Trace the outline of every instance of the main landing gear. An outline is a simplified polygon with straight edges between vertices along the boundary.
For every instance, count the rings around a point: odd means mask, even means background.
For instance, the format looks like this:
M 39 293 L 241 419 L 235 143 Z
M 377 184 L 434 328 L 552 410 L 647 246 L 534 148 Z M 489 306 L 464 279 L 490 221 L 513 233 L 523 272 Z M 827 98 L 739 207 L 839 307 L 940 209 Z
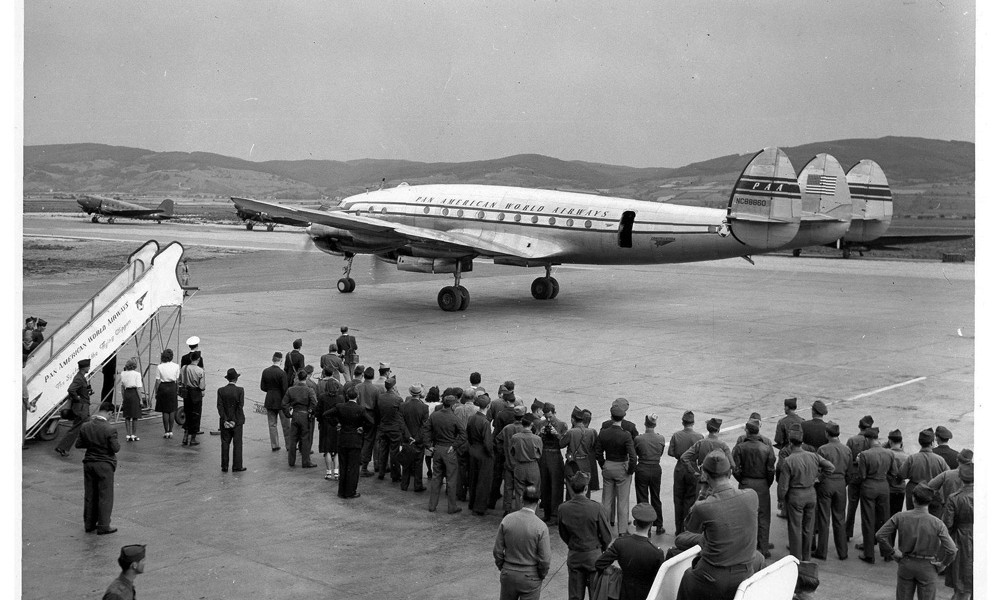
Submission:
M 345 253 L 345 258 L 347 262 L 346 266 L 344 268 L 344 277 L 338 280 L 337 284 L 337 288 L 340 293 L 350 293 L 354 291 L 356 286 L 356 282 L 350 276 L 354 255 L 351 253 Z
M 275 224 L 273 223 L 268 223 L 266 226 L 266 230 L 269 232 L 273 232 L 275 228 Z
M 92 224 L 93 223 L 99 223 L 99 217 L 96 215 L 95 215 L 91 217 Z
M 254 229 L 254 223 L 249 221 L 245 223 L 245 226 L 246 230 L 251 231 Z
M 461 271 L 458 261 L 456 261 L 454 276 L 456 285 L 443 287 L 439 292 L 438 297 L 438 304 L 441 309 L 449 312 L 466 310 L 470 303 L 471 297 L 469 292 L 465 287 L 460 285 Z
M 557 280 L 551 276 L 551 265 L 546 265 L 546 276 L 537 278 L 531 283 L 531 293 L 534 298 L 540 300 L 550 300 L 555 298 L 559 292 L 559 285 Z

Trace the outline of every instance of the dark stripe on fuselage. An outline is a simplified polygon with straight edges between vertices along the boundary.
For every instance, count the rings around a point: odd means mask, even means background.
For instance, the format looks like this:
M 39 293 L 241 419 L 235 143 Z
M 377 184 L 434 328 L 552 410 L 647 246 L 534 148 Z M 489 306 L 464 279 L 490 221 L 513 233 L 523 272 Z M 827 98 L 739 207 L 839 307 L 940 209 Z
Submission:
M 852 197 L 865 197 L 866 199 L 885 200 L 891 200 L 892 196 L 891 189 L 887 186 L 877 186 L 853 185 L 848 187 Z

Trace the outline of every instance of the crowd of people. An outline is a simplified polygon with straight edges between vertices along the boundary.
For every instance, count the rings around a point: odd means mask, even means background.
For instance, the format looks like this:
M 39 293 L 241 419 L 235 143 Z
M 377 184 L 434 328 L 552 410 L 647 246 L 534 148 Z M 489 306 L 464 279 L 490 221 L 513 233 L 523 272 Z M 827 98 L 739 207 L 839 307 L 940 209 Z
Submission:
M 785 415 L 777 424 L 773 441 L 762 435 L 760 413 L 752 413 L 733 447 L 720 438 L 722 420 L 709 417 L 703 434 L 696 431 L 693 411 L 680 415 L 681 428 L 667 438 L 656 431 L 662 420 L 655 414 L 642 415 L 642 432 L 628 417 L 629 400 L 615 398 L 599 428 L 591 427 L 592 411 L 575 406 L 564 423 L 551 403 L 519 398 L 513 381 L 504 381 L 494 397 L 483 387 L 480 373 L 471 373 L 468 385 L 441 388 L 415 383 L 401 394 L 389 361 L 373 366 L 360 365 L 357 342 L 344 326 L 341 335 L 319 359 L 319 377 L 302 352 L 302 339 L 295 340 L 289 353 L 275 352 L 259 378 L 272 452 L 285 450 L 289 467 L 316 468 L 312 444 L 316 431 L 326 479 L 336 481 L 338 498 L 357 499 L 359 478 L 387 479 L 404 491 L 428 494 L 427 511 L 436 512 L 444 490 L 449 515 L 467 509 L 478 517 L 493 511 L 502 516 L 493 553 L 501 573 L 501 598 L 537 598 L 551 566 L 549 527 L 554 525 L 568 549 L 569 599 L 592 597 L 614 583 L 612 563 L 620 566 L 619 598 L 645 598 L 663 561 L 698 545 L 701 558 L 683 575 L 678 598 L 732 598 L 741 582 L 765 566 L 775 545 L 770 538 L 771 488 L 776 485 L 778 517 L 788 519 L 787 550 L 800 561 L 800 590 L 806 592 L 819 582 L 815 560 L 826 561 L 831 545 L 839 560 L 847 560 L 859 506 L 861 515 L 860 561 L 898 560 L 897 597 L 932 597 L 942 572 L 958 600 L 972 596 L 973 452 L 950 449 L 951 433 L 944 425 L 918 433 L 919 452 L 906 454 L 898 428 L 880 442 L 880 429 L 869 415 L 858 421 L 858 433 L 842 443 L 840 425 L 827 419 L 828 409 L 822 401 L 811 403 L 811 419 L 800 418 L 795 397 L 784 400 Z M 117 434 L 107 419 L 117 408 L 108 402 L 90 419 L 86 359 L 69 389 L 74 424 L 55 449 L 64 456 L 72 444 L 85 449 L 85 531 L 114 533 L 110 523 Z M 178 366 L 167 349 L 157 367 L 153 393 L 167 440 L 171 436 L 179 396 L 185 404 L 184 445 L 197 446 L 206 376 L 197 336 Z M 225 385 L 217 390 L 222 472 L 245 472 L 242 452 L 245 394 L 235 368 L 229 368 Z M 122 413 L 126 420 L 126 441 L 139 441 L 135 426 L 142 383 L 131 360 L 122 372 Z M 674 544 L 665 552 L 651 540 L 666 533 L 661 497 L 663 454 L 676 459 L 671 488 Z M 637 504 L 629 511 L 633 486 Z

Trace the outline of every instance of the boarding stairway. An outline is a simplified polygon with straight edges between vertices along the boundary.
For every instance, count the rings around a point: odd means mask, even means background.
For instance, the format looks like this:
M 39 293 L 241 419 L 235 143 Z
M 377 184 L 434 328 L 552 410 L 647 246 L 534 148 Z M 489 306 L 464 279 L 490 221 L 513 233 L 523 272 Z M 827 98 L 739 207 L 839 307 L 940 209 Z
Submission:
M 90 377 L 127 345 L 135 345 L 134 353 L 140 360 L 139 372 L 143 375 L 144 389 L 150 391 L 155 369 L 149 369 L 158 362 L 160 349 L 179 346 L 181 308 L 187 294 L 177 275 L 177 268 L 184 252 L 183 246 L 175 241 L 161 249 L 156 240 L 150 240 L 131 254 L 125 267 L 60 327 L 44 340 L 29 356 L 23 370 L 30 402 L 34 402 L 37 411 L 28 413 L 25 438 L 50 439 L 55 436 L 60 416 L 59 410 L 67 399 L 67 390 L 78 370 L 78 360 L 91 359 Z M 99 397 L 92 397 L 92 402 L 100 402 Z

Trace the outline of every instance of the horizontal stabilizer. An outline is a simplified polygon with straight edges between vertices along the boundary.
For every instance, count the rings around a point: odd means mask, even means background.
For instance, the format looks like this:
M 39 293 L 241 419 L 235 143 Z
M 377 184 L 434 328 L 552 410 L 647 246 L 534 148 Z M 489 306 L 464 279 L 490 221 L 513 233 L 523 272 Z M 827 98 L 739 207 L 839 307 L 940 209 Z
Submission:
M 775 147 L 762 149 L 748 164 L 734 186 L 728 206 L 727 221 L 731 232 L 737 240 L 755 250 L 762 251 L 770 250 L 783 246 L 793 239 L 799 227 L 802 203 L 799 186 L 793 166 L 783 151 Z

